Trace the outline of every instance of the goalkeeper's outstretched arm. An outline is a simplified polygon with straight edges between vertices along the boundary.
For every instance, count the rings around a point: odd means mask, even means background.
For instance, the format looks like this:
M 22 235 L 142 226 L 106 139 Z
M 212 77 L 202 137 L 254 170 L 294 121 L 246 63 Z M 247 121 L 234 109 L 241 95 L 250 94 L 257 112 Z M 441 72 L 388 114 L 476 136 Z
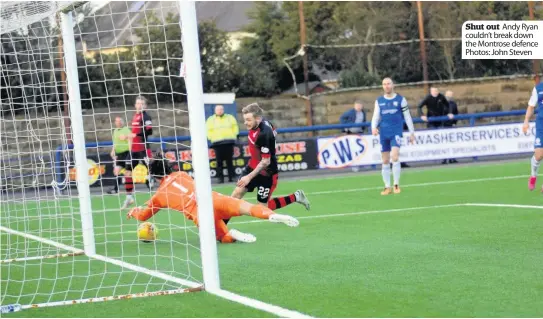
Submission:
M 127 219 L 129 219 L 133 218 L 139 221 L 145 221 L 149 219 L 153 216 L 161 209 L 153 204 L 153 200 L 152 199 L 147 202 L 147 206 L 142 208 L 143 207 L 135 207 L 130 210 L 127 215 Z

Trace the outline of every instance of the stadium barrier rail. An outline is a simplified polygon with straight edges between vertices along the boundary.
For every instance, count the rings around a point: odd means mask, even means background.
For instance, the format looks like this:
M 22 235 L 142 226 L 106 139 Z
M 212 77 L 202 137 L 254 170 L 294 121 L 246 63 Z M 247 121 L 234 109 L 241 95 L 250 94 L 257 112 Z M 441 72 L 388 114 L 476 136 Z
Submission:
M 329 139 L 332 137 L 317 137 L 311 138 L 299 138 L 289 141 L 279 141 L 277 146 L 292 150 L 280 153 L 282 163 L 279 163 L 280 170 L 302 170 L 316 168 L 323 168 L 319 161 L 323 160 L 319 145 L 319 139 Z M 173 137 L 151 138 L 147 141 L 152 144 L 160 144 L 160 148 L 168 155 L 172 155 L 167 153 L 174 151 L 183 162 L 181 169 L 190 171 L 190 150 L 185 146 L 177 145 L 177 143 L 190 141 L 190 136 L 171 136 Z M 456 126 L 451 129 L 458 129 L 464 127 L 475 127 L 478 119 L 520 116 L 525 114 L 525 110 L 514 110 L 516 111 L 488 112 L 461 114 L 454 116 L 454 120 L 461 121 L 469 121 L 468 126 Z M 277 134 L 309 132 L 315 132 L 331 130 L 341 130 L 346 128 L 359 127 L 371 127 L 371 122 L 356 124 L 333 124 L 299 127 L 277 128 Z M 65 174 L 64 151 L 68 149 L 73 149 L 73 145 L 64 146 L 60 144 L 55 151 L 55 169 L 56 181 L 59 185 L 63 183 Z M 246 162 L 248 157 L 246 150 L 246 145 L 241 144 L 236 149 L 237 156 L 234 157 L 236 169 L 241 169 Z M 112 141 L 103 141 L 105 142 L 91 143 L 86 144 L 86 148 L 98 148 L 112 146 Z M 441 122 L 450 120 L 448 116 L 432 117 L 428 118 L 428 122 Z M 214 155 L 210 152 L 211 166 L 214 173 Z M 416 116 L 413 120 L 415 124 L 420 123 L 426 123 Z M 247 136 L 247 131 L 241 131 L 239 136 Z M 369 165 L 375 167 L 376 164 L 362 164 L 361 166 Z M 95 175 L 102 175 L 104 168 L 101 169 L 100 173 Z M 474 160 L 477 160 L 478 156 L 473 156 Z M 346 167 L 343 165 L 337 165 L 337 167 Z M 492 123 L 497 125 L 506 123 Z M 314 152 L 315 158 L 310 154 Z M 107 161 L 112 163 L 111 158 Z M 492 125 L 491 123 L 481 125 Z M 94 169 L 100 170 L 100 168 L 96 167 Z M 421 132 L 420 128 L 417 132 Z M 99 162 L 102 162 L 98 157 Z

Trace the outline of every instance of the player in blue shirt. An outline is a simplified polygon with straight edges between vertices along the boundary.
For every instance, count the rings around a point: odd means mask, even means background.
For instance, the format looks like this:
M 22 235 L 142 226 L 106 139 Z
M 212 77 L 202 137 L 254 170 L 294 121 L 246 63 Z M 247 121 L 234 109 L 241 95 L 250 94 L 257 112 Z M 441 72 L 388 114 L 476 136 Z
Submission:
M 375 107 L 372 119 L 372 134 L 375 136 L 380 135 L 380 139 L 382 158 L 382 175 L 385 186 L 385 188 L 380 195 L 388 195 L 392 193 L 390 182 L 391 169 L 390 166 L 390 160 L 392 160 L 392 169 L 394 184 L 394 188 L 393 192 L 397 194 L 401 192 L 399 185 L 401 170 L 401 164 L 399 160 L 399 152 L 402 136 L 403 138 L 403 128 L 404 118 L 410 133 L 410 142 L 414 143 L 415 139 L 413 122 L 406 99 L 402 96 L 394 92 L 394 82 L 389 78 L 385 78 L 382 82 L 384 94 L 377 99 L 375 103 Z
M 524 123 L 522 129 L 525 135 L 528 132 L 530 119 L 534 113 L 536 108 L 538 112 L 536 118 L 536 136 L 534 146 L 534 154 L 531 159 L 531 176 L 528 185 L 530 191 L 534 190 L 536 185 L 536 181 L 541 160 L 543 159 L 543 88 L 543 83 L 539 83 L 534 88 L 528 104 Z

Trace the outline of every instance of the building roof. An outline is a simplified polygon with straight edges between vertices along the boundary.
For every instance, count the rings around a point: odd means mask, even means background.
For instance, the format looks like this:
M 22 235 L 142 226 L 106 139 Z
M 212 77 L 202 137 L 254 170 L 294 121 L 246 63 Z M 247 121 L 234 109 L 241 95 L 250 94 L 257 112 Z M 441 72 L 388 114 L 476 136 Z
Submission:
M 301 95 L 305 95 L 305 83 L 304 82 L 296 84 L 297 93 Z M 317 87 L 322 85 L 320 81 L 310 81 L 308 84 L 310 93 L 312 91 Z M 295 88 L 293 84 L 293 86 L 287 90 L 282 92 L 282 94 L 296 94 Z
M 137 37 L 130 30 L 144 25 L 147 14 L 153 13 L 162 21 L 170 13 L 179 14 L 178 3 L 174 1 L 110 1 L 104 3 L 96 10 L 91 18 L 85 18 L 73 32 L 77 35 L 81 35 L 89 50 L 115 47 L 121 45 L 132 45 L 138 42 Z M 219 29 L 228 32 L 239 31 L 250 22 L 247 12 L 254 6 L 254 2 L 248 1 L 202 1 L 196 3 L 197 18 L 199 22 L 213 20 Z M 78 43 L 79 50 L 82 44 Z

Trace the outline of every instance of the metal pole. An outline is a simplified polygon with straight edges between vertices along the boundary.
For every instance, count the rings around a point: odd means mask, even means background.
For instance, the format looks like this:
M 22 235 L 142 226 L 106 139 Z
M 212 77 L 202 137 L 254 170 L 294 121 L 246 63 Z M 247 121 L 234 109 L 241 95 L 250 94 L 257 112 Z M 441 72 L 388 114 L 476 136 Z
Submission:
M 207 291 L 215 291 L 220 289 L 220 282 L 213 206 L 206 132 L 205 125 L 205 114 L 202 83 L 201 65 L 195 2 L 179 0 L 183 51 L 183 57 L 186 67 L 186 76 L 185 81 L 188 94 L 187 99 L 193 161 L 194 171 L 196 175 L 195 184 L 198 207 L 199 232 L 204 286 Z
M 539 73 L 540 73 L 539 60 L 535 59 L 533 61 L 533 66 L 534 80 L 536 85 L 539 84 L 540 80 Z M 534 11 L 534 1 L 528 1 L 528 5 L 529 13 L 530 20 L 535 20 Z
M 58 38 L 58 48 L 59 62 L 61 81 L 62 91 L 62 95 L 58 97 L 61 99 L 60 104 L 63 108 L 63 113 L 65 130 L 66 134 L 67 142 L 68 145 L 73 144 L 71 130 L 70 112 L 66 86 L 67 84 L 66 80 L 66 76 L 64 64 L 63 43 L 63 37 L 61 33 Z
M 428 83 L 429 79 L 428 76 L 428 72 L 426 52 L 424 30 L 424 22 L 421 1 L 417 1 L 418 15 L 419 34 L 420 42 L 421 59 L 422 63 L 423 75 L 424 87 L 425 93 L 428 93 Z
M 303 59 L 303 66 L 305 89 L 306 102 L 307 122 L 307 126 L 313 126 L 313 112 L 311 102 L 309 97 L 310 93 L 309 88 L 308 63 L 308 57 L 307 52 L 304 52 Z M 303 5 L 303 1 L 299 1 L 299 9 L 300 31 L 300 40 L 302 48 L 307 49 L 305 48 L 306 42 L 306 29 L 304 13 Z M 311 137 L 313 132 L 310 132 Z M 296 85 L 296 83 L 293 84 Z
M 76 174 L 77 186 L 79 201 L 84 250 L 87 255 L 94 255 L 96 251 L 94 234 L 90 190 L 89 177 L 88 173 L 89 169 L 86 152 L 85 141 L 85 135 L 81 105 L 75 42 L 73 30 L 73 23 L 72 12 L 67 13 L 61 13 L 61 24 L 63 40 L 63 50 L 66 62 L 66 76 L 69 83 L 68 87 L 69 91 L 69 100 L 65 102 L 70 105 L 70 118 L 74 125 L 73 128 L 74 147 L 73 151 L 75 159 Z

